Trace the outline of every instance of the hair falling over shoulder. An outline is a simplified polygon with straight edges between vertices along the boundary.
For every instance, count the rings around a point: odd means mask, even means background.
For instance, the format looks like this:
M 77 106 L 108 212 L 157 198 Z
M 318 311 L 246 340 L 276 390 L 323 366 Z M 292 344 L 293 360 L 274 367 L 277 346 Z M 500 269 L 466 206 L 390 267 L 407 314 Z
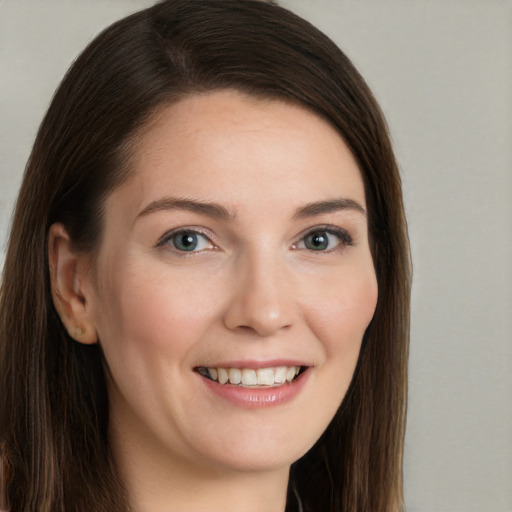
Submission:
M 348 392 L 334 419 L 314 447 L 291 467 L 290 488 L 299 488 L 305 512 L 397 512 L 402 510 L 402 458 L 406 408 L 410 277 L 409 251 L 400 180 L 385 120 L 369 88 L 346 56 L 327 37 L 303 19 L 273 3 L 255 0 L 167 0 L 120 20 L 102 32 L 77 59 L 63 79 L 41 125 L 26 169 L 13 217 L 0 294 L 0 478 L 0 509 L 10 507 L 11 512 L 127 512 L 130 508 L 110 451 L 108 436 L 108 403 L 101 347 L 77 344 L 65 331 L 52 303 L 49 281 L 47 235 L 51 223 L 63 222 L 78 250 L 94 252 L 101 234 L 104 199 L 130 175 L 126 156 L 158 108 L 191 94 L 233 88 L 260 98 L 280 98 L 313 111 L 329 122 L 340 134 L 357 159 L 363 178 L 367 200 L 370 242 L 379 288 L 377 310 L 365 334 L 356 371 Z

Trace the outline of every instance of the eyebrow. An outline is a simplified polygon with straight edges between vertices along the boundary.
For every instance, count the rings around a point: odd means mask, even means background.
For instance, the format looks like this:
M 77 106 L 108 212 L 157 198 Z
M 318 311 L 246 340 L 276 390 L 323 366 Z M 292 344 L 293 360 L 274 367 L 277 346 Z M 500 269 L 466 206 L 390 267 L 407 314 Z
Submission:
M 175 210 L 182 210 L 189 211 L 214 218 L 229 221 L 234 219 L 236 215 L 235 211 L 227 208 L 217 203 L 205 202 L 200 200 L 183 198 L 166 197 L 153 201 L 148 205 L 137 215 L 137 219 L 155 212 Z M 297 209 L 293 216 L 296 219 L 302 219 L 312 217 L 344 210 L 351 210 L 362 214 L 366 216 L 366 210 L 359 203 L 352 199 L 346 198 L 338 198 L 336 199 L 314 202 L 305 205 Z
M 348 198 L 339 198 L 335 199 L 310 203 L 298 209 L 294 214 L 294 218 L 301 219 L 312 217 L 344 210 L 351 210 L 362 214 L 366 217 L 366 211 L 364 207 L 355 200 Z
M 222 220 L 232 220 L 235 216 L 234 212 L 219 204 L 183 198 L 165 197 L 152 202 L 147 206 L 138 214 L 137 218 L 139 218 L 155 212 L 174 210 L 184 210 L 193 212 Z

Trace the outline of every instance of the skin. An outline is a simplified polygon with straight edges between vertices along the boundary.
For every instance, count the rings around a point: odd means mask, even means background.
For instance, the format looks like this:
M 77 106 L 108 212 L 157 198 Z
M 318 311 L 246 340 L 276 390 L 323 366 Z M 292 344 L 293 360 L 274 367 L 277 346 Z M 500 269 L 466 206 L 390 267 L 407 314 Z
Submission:
M 115 458 L 136 512 L 235 511 L 284 511 L 289 467 L 313 445 L 330 422 L 345 395 L 357 363 L 362 337 L 375 311 L 378 289 L 368 241 L 364 186 L 355 159 L 337 132 L 315 114 L 285 102 L 256 100 L 231 90 L 190 97 L 164 109 L 139 140 L 132 158 L 133 177 L 112 193 L 106 203 L 104 233 L 95 257 L 74 253 L 63 225 L 53 225 L 49 236 L 53 296 L 69 333 L 81 343 L 102 343 L 108 369 L 111 426 L 110 435 Z M 262 362 L 278 358 L 296 360 L 307 366 L 307 379 L 298 394 L 283 404 L 270 407 L 242 407 L 212 393 L 194 368 L 237 360 Z M 163 207 L 163 197 L 219 204 L 229 215 L 223 217 L 207 211 Z M 179 251 L 166 233 L 183 227 L 200 231 L 198 247 L 194 252 Z M 329 245 L 320 251 L 309 248 L 306 237 L 311 231 L 325 233 L 328 224 L 348 235 L 328 234 Z M 353 201 L 347 207 L 318 212 L 303 209 L 309 204 L 341 199 Z

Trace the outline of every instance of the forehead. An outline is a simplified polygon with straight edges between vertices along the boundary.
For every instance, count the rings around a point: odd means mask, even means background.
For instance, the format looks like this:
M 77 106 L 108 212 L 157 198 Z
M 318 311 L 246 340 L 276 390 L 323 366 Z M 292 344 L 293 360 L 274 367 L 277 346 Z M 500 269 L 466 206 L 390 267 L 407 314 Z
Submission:
M 311 200 L 323 200 L 338 196 L 351 197 L 364 205 L 364 189 L 357 162 L 337 131 L 319 116 L 294 104 L 278 100 L 262 100 L 234 91 L 219 91 L 212 93 L 188 97 L 159 111 L 137 142 L 131 157 L 132 178 L 121 189 L 130 189 L 140 207 L 164 194 L 227 203 L 235 209 L 250 205 L 288 202 L 292 208 Z

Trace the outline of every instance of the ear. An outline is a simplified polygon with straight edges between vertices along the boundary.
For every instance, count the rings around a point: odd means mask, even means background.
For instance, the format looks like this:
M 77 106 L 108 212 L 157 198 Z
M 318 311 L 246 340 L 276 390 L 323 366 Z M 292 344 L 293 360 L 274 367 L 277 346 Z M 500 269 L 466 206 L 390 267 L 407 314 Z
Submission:
M 86 291 L 88 281 L 89 259 L 86 255 L 78 253 L 73 250 L 71 240 L 66 230 L 62 224 L 56 223 L 50 226 L 48 242 L 50 279 L 52 296 L 55 307 L 69 335 L 78 342 L 86 344 L 93 344 L 98 341 L 97 334 L 93 321 Z

